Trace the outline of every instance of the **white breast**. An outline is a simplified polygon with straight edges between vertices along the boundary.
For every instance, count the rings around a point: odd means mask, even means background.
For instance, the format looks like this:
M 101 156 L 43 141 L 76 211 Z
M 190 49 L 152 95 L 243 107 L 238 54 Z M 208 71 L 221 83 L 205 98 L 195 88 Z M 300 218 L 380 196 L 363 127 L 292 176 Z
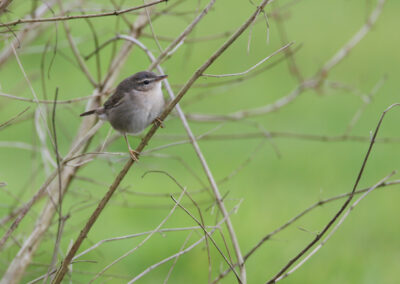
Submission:
M 132 109 L 131 116 L 132 116 L 130 128 L 130 133 L 136 133 L 139 131 L 141 131 L 154 121 L 155 117 L 156 118 L 162 113 L 165 103 L 161 87 L 161 82 L 159 82 L 157 86 L 150 91 L 142 92 L 136 92 L 134 96 L 135 96 L 135 105 L 140 109 Z
M 141 94 L 142 99 L 143 97 L 143 102 L 149 109 L 150 110 L 154 108 L 157 108 L 159 105 L 164 103 L 164 100 L 161 87 L 161 83 L 159 82 L 156 87 L 151 90 Z

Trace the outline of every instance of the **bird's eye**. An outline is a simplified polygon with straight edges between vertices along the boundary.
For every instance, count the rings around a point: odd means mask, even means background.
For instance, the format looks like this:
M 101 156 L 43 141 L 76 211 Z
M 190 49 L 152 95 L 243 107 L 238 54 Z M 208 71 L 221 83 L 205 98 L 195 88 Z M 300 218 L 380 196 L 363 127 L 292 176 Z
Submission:
M 147 85 L 151 82 L 149 80 L 145 80 L 144 79 L 143 84 Z

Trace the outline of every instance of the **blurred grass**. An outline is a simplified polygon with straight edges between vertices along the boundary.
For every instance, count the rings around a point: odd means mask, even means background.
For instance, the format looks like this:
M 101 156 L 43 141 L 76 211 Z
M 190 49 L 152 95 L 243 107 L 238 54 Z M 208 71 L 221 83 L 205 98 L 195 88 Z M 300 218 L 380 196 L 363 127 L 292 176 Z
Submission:
M 230 209 L 243 199 L 239 212 L 232 217 L 243 252 L 247 252 L 258 240 L 319 199 L 350 191 L 354 182 L 367 148 L 367 143 L 351 142 L 328 143 L 276 138 L 274 142 L 283 156 L 279 159 L 268 141 L 252 162 L 227 183 L 220 186 L 222 194 L 229 193 L 225 202 Z M 331 240 L 306 264 L 284 283 L 397 283 L 398 275 L 395 267 L 398 262 L 400 229 L 397 225 L 399 185 L 370 194 L 353 212 Z M 332 70 L 329 79 L 347 83 L 367 93 L 386 74 L 388 79 L 362 115 L 351 134 L 366 136 L 374 129 L 381 113 L 388 105 L 399 101 L 398 90 L 400 36 L 395 27 L 399 25 L 400 2 L 388 1 L 376 25 L 344 61 Z M 290 9 L 285 23 L 290 41 L 304 45 L 296 55 L 296 61 L 305 77 L 310 77 L 363 25 L 368 14 L 374 7 L 375 1 L 343 1 L 301 1 Z M 348 92 L 327 89 L 321 96 L 311 91 L 304 93 L 293 103 L 275 113 L 249 119 L 261 123 L 267 130 L 339 136 L 362 103 L 360 98 Z M 286 61 L 276 67 L 242 84 L 220 88 L 220 92 L 184 108 L 185 111 L 218 114 L 265 105 L 289 93 L 297 85 L 287 68 Z M 268 242 L 247 261 L 249 283 L 264 283 L 306 245 L 340 207 L 340 201 L 319 208 Z M 151 198 L 119 193 L 99 218 L 82 249 L 102 239 L 154 229 L 173 205 L 169 198 Z M 245 70 L 281 46 L 274 19 L 270 18 L 270 44 L 266 46 L 266 26 L 261 18 L 253 28 L 250 54 L 246 54 L 248 31 L 206 72 L 216 74 L 239 72 Z M 179 188 L 164 176 L 155 173 L 141 179 L 142 174 L 150 169 L 166 170 L 190 190 L 201 188 L 201 184 L 189 174 L 185 166 L 175 160 L 150 157 L 143 157 L 122 183 L 122 187 L 134 191 L 153 193 L 179 192 Z M 15 194 L 21 192 L 22 200 L 27 200 L 44 181 L 44 171 L 32 177 L 41 155 L 14 148 L 0 148 L 0 181 L 8 182 L 7 190 Z M 132 277 L 159 260 L 178 251 L 188 232 L 174 232 L 156 235 L 139 250 L 107 272 Z M 59 48 L 47 82 L 47 98 L 53 99 L 55 87 L 60 87 L 59 100 L 91 95 L 92 88 L 83 75 L 63 55 L 73 58 L 68 48 Z M 200 141 L 201 147 L 217 180 L 227 175 L 247 158 L 260 141 L 248 140 Z M 76 208 L 86 206 L 80 201 L 93 202 L 102 197 L 108 187 L 75 180 L 70 187 L 63 206 L 64 212 L 72 211 L 61 246 L 64 253 L 94 207 L 75 212 Z M 237 28 L 255 8 L 247 1 L 218 2 L 195 31 L 194 37 L 216 34 Z M 171 83 L 182 84 L 222 43 L 223 39 L 185 45 L 164 66 Z M 359 187 L 370 186 L 399 166 L 399 144 L 377 144 L 374 149 Z M 200 246 L 180 258 L 171 277 L 171 283 L 207 283 L 207 256 L 204 246 Z M 138 244 L 143 238 L 108 243 L 83 258 L 98 263 L 81 263 L 74 266 L 77 271 L 97 272 L 113 260 Z M 57 107 L 58 142 L 61 153 L 65 154 L 80 122 L 79 113 L 84 110 L 85 103 Z M 15 61 L 11 59 L 0 71 L 0 84 L 3 92 L 31 98 L 31 94 Z M 78 175 L 93 178 L 107 186 L 125 162 L 114 158 L 112 165 L 101 159 L 80 170 Z M 38 141 L 32 121 L 26 121 L 0 131 L 0 141 L 20 141 L 36 145 Z M 23 282 L 43 274 L 46 269 L 37 264 L 50 262 L 54 242 L 55 225 L 41 245 Z M 41 53 L 24 53 L 25 46 L 19 50 L 22 62 L 39 97 L 43 97 L 40 79 Z M 176 37 L 193 16 L 180 18 L 165 15 L 153 23 L 157 34 Z M 81 40 L 79 47 L 82 54 L 87 54 L 95 48 L 88 27 L 82 20 L 69 22 L 73 35 Z M 179 156 L 186 161 L 206 183 L 205 176 L 190 144 L 166 149 L 162 153 Z M 135 48 L 120 76 L 121 79 L 148 66 L 147 58 Z M 0 98 L 0 124 L 26 107 L 27 103 Z M 400 114 L 398 110 L 388 114 L 381 130 L 380 137 L 398 137 Z M 114 36 L 115 17 L 93 20 L 102 42 Z M 42 206 L 42 201 L 21 224 L 14 236 L 22 242 L 28 235 Z M 228 122 L 217 133 L 246 133 L 258 130 L 245 123 Z M 194 222 L 178 208 L 165 227 L 194 226 Z M 161 283 L 171 264 L 167 264 L 153 271 L 137 283 Z M 185 134 L 177 118 L 171 118 L 159 134 Z M 1 216 L 6 215 L 13 200 L 3 189 L 1 193 Z M 214 128 L 217 124 L 192 122 L 191 126 L 197 135 Z M 17 250 L 15 246 L 3 251 L 1 258 L 2 272 Z M 55 27 L 29 45 L 44 45 L 51 37 L 54 43 Z M 214 277 L 223 260 L 212 247 Z M 72 283 L 87 283 L 91 276 L 76 273 L 72 277 Z M 92 147 L 103 141 L 109 128 L 107 124 L 95 138 Z M 124 141 L 120 138 L 108 151 L 126 151 Z M 101 55 L 104 75 L 110 54 L 110 48 L 106 48 Z M 210 206 L 208 194 L 195 195 L 197 201 L 206 201 L 202 208 Z M 178 10 L 195 10 L 197 1 L 189 1 Z M 142 39 L 156 55 L 157 49 L 153 39 Z M 66 40 L 61 24 L 57 28 L 59 44 Z M 151 140 L 149 148 L 171 142 L 160 139 Z M 216 218 L 209 209 L 203 214 L 210 224 Z M 183 100 L 204 91 L 193 87 Z M 27 8 L 18 3 L 15 7 L 16 16 Z M 96 67 L 93 59 L 89 61 L 90 70 L 95 74 Z M 200 78 L 199 83 L 219 81 L 212 78 Z M 189 244 L 201 237 L 199 232 L 193 234 Z M 221 283 L 234 283 L 232 274 Z M 107 283 L 125 283 L 122 279 L 112 279 Z M 215 234 L 216 241 L 223 247 L 222 239 Z M 47 67 L 51 58 L 50 52 L 46 56 Z M 139 139 L 131 138 L 135 145 Z M 201 0 L 201 8 L 207 3 Z M 135 16 L 127 15 L 133 21 Z

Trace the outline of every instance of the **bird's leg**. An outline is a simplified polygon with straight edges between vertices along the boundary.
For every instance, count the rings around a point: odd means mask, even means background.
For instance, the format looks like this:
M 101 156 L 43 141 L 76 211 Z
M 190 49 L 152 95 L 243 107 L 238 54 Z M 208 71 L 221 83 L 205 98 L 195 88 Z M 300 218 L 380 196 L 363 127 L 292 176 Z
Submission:
M 166 127 L 165 126 L 162 120 L 158 117 L 157 117 L 153 120 L 152 124 L 153 123 L 161 127 L 162 128 Z
M 139 153 L 131 148 L 130 144 L 129 143 L 128 139 L 126 135 L 126 133 L 123 134 L 123 135 L 127 144 L 131 158 L 135 161 L 138 161 L 138 157 L 140 153 Z

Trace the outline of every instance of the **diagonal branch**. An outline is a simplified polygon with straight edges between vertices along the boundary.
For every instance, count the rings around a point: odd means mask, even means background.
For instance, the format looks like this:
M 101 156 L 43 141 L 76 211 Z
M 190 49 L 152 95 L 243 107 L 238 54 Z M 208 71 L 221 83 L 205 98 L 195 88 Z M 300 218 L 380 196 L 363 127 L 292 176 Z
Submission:
M 73 257 L 77 252 L 83 241 L 101 213 L 124 178 L 135 161 L 133 160 L 129 160 L 117 176 L 107 192 L 94 211 L 70 249 L 55 276 L 53 283 L 60 283 L 64 277 L 71 262 Z M 250 25 L 264 7 L 268 4 L 269 0 L 263 0 L 257 8 L 256 10 L 238 30 L 199 68 L 197 70 L 182 88 L 179 92 L 176 97 L 166 108 L 160 117 L 161 121 L 165 119 L 176 105 L 188 91 L 194 83 L 213 62 L 229 47 L 236 41 Z M 139 145 L 135 150 L 139 153 L 144 149 L 158 129 L 160 125 L 154 124 L 150 129 Z
M 335 201 L 340 200 L 347 197 L 351 195 L 351 193 L 345 193 L 343 194 L 337 195 L 326 199 L 320 200 L 303 210 L 298 214 L 290 219 L 282 225 L 277 228 L 271 232 L 270 232 L 263 237 L 246 253 L 244 257 L 245 261 L 246 261 L 267 241 L 303 217 L 310 212 L 319 207 L 321 207 L 326 204 Z M 393 181 L 385 181 L 378 184 L 377 188 L 385 188 L 389 186 L 396 185 L 400 185 L 400 180 L 395 180 Z M 223 278 L 230 272 L 230 268 L 221 273 L 212 283 L 214 284 L 218 282 Z M 353 195 L 358 195 L 369 191 L 374 187 L 368 187 L 355 191 Z M 236 267 L 237 263 L 232 266 Z
M 396 171 L 393 171 L 393 172 L 384 178 L 372 187 L 365 192 L 354 202 L 340 219 L 333 229 L 332 230 L 323 241 L 310 252 L 305 258 L 289 271 L 283 275 L 282 275 L 274 282 L 277 282 L 287 277 L 291 274 L 293 273 L 300 267 L 317 252 L 319 251 L 337 230 L 348 216 L 355 206 L 370 193 L 378 187 L 385 183 L 388 179 L 396 173 Z
M 375 145 L 375 140 L 379 131 L 383 120 L 387 112 L 395 107 L 400 106 L 400 103 L 398 103 L 390 106 L 383 112 L 380 118 L 371 140 L 369 147 L 365 156 L 359 172 L 352 190 L 349 196 L 339 210 L 318 235 L 303 249 L 284 266 L 272 279 L 267 282 L 269 284 L 275 283 L 277 279 L 281 277 L 293 264 L 314 246 L 327 232 L 341 215 L 347 207 L 353 198 L 355 192 L 363 174 L 366 165 L 372 150 L 374 143 Z

